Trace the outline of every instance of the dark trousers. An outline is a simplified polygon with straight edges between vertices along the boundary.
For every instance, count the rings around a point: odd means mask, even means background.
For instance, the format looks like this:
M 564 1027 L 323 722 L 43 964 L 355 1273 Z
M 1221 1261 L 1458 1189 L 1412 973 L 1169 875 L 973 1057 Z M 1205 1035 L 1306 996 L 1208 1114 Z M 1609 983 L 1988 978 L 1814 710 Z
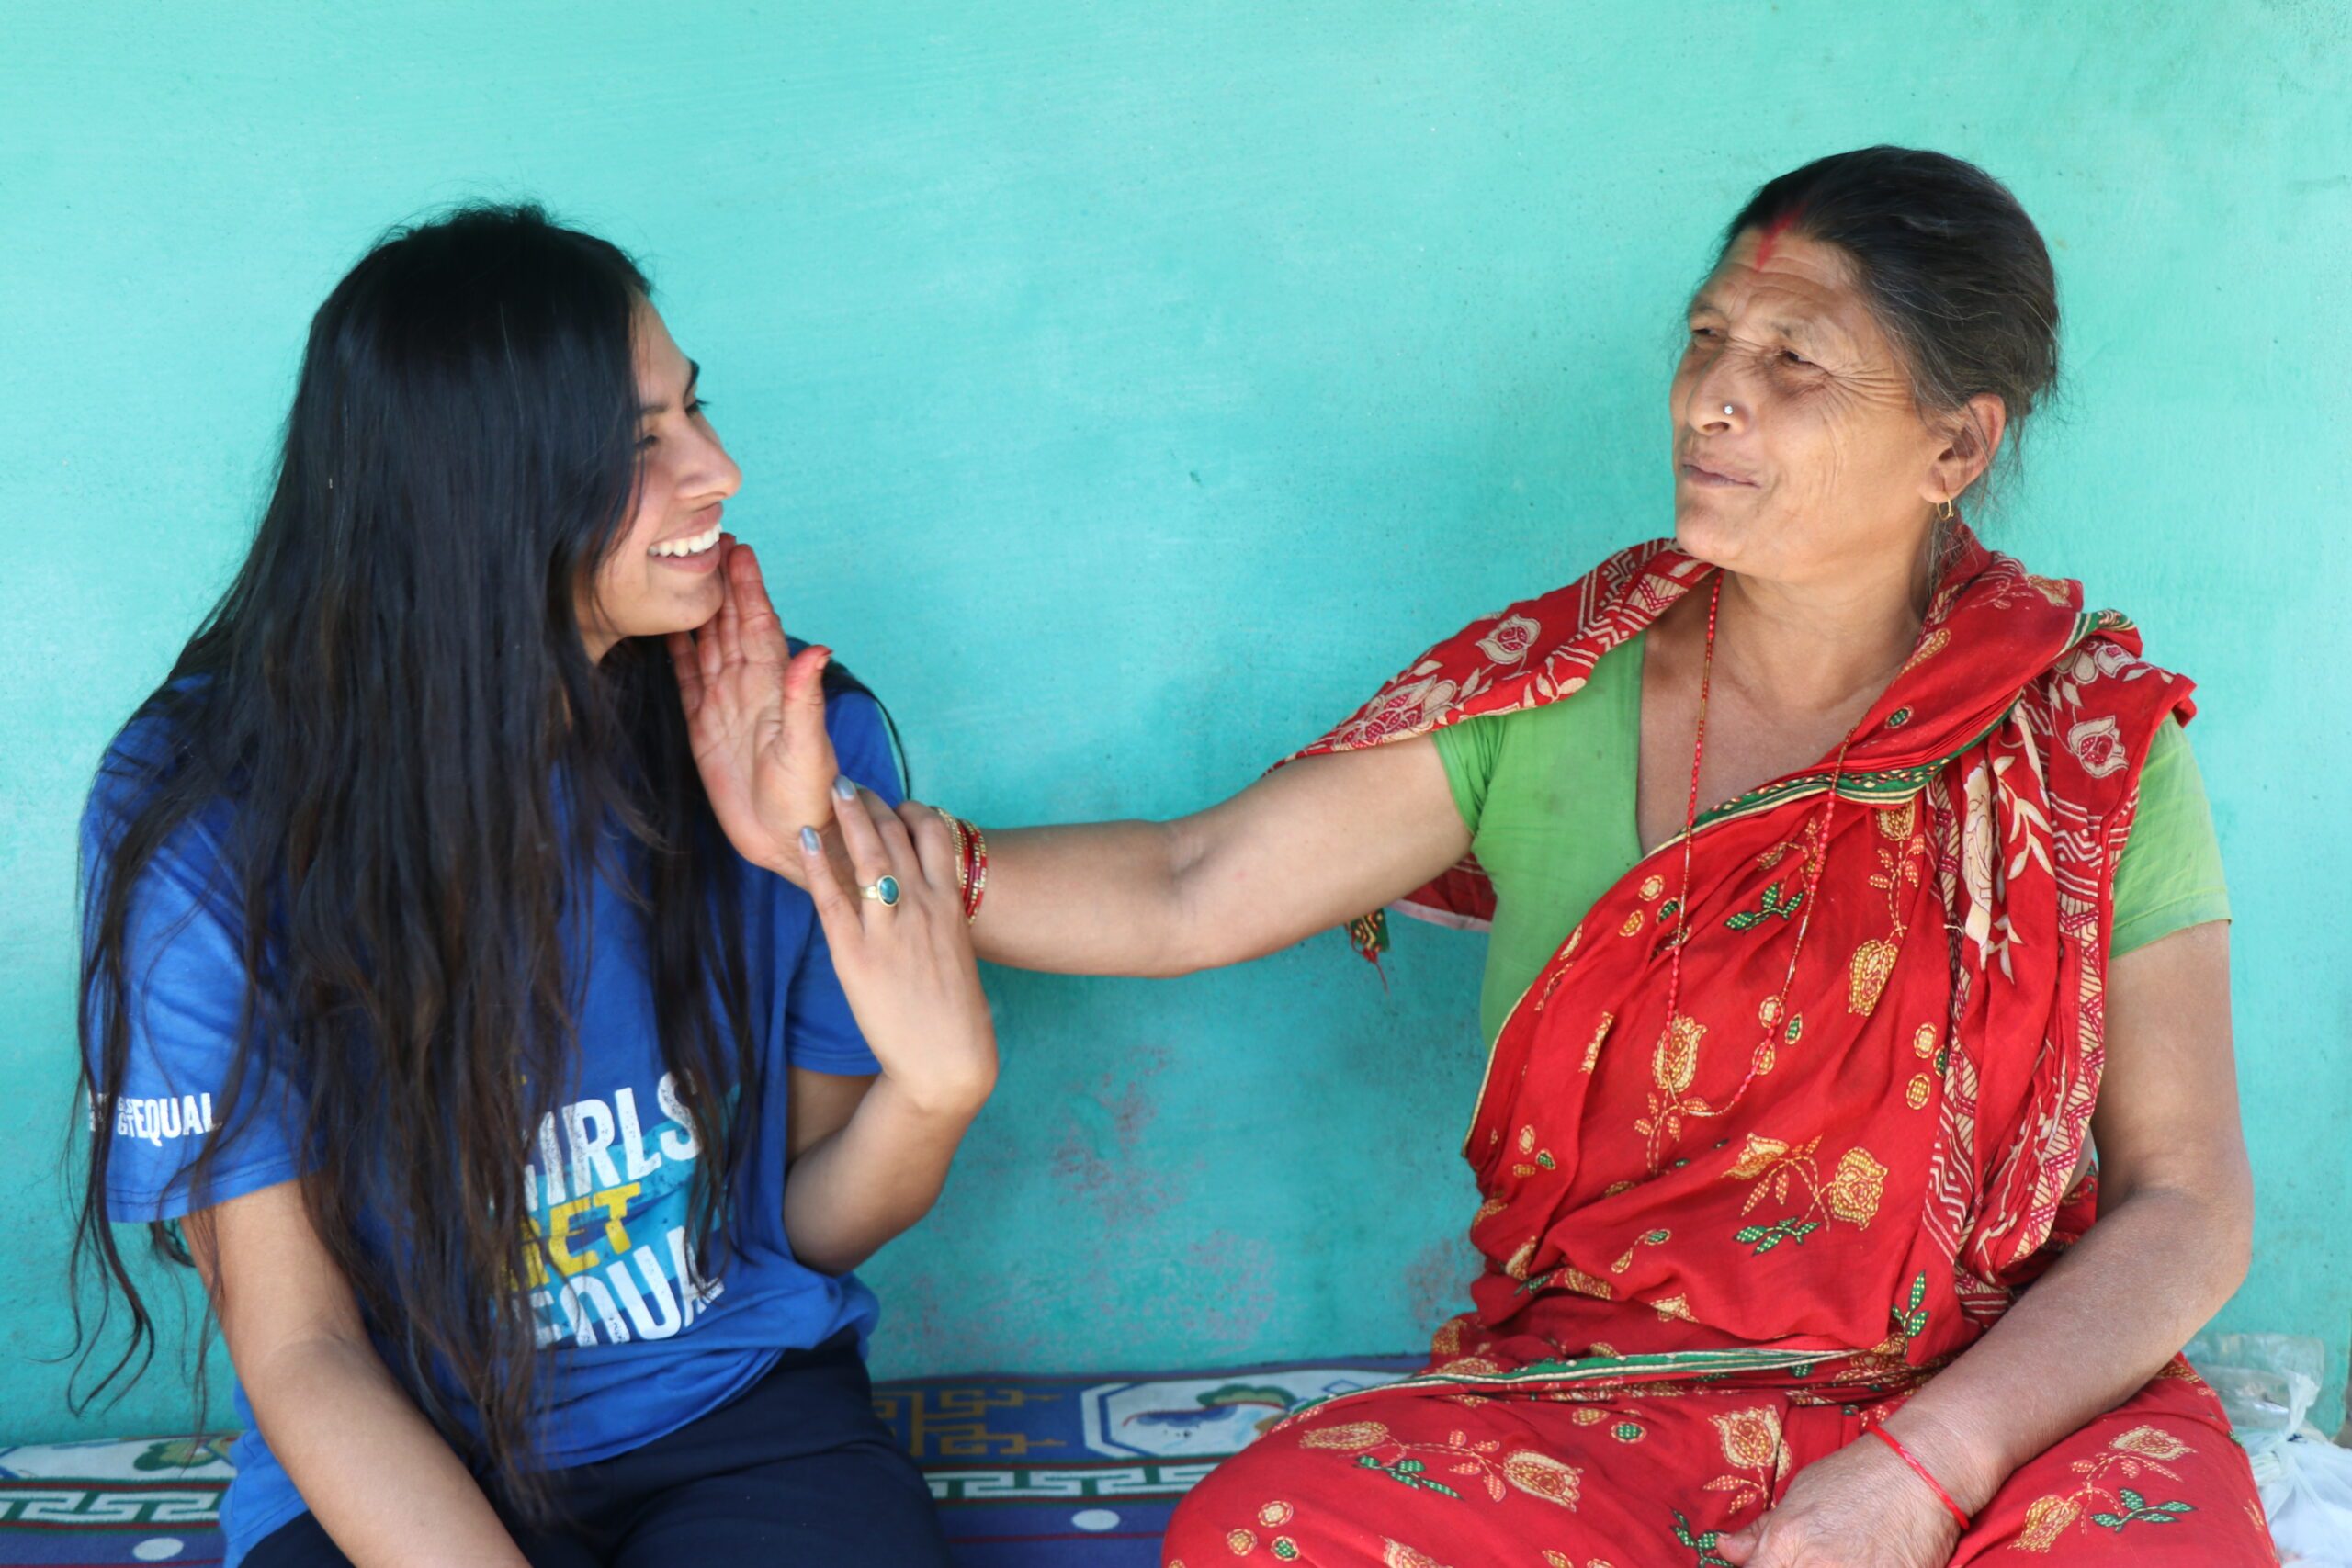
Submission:
M 550 1472 L 548 1479 L 564 1523 L 542 1529 L 514 1529 L 515 1538 L 534 1568 L 718 1568 L 761 1562 L 794 1567 L 946 1568 L 948 1552 L 921 1472 L 870 1406 L 870 1381 L 849 1332 L 814 1349 L 788 1352 L 766 1376 L 730 1403 L 664 1437 L 606 1461 Z M 350 1568 L 312 1514 L 305 1513 L 257 1543 L 244 1560 L 247 1568 Z

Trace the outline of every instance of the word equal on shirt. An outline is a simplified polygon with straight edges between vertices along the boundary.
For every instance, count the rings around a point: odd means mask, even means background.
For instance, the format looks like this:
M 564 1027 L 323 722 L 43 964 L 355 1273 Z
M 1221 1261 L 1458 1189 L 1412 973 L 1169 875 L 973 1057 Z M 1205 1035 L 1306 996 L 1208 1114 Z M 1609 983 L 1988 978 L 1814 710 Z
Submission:
M 665 1120 L 645 1128 L 632 1087 L 573 1101 L 543 1118 L 536 1134 L 537 1156 L 525 1168 L 525 1195 L 533 1246 L 526 1255 L 525 1278 L 542 1347 L 568 1338 L 579 1346 L 666 1338 L 684 1331 L 723 1291 L 723 1282 L 704 1278 L 696 1264 L 688 1226 L 691 1188 L 701 1147 L 670 1074 L 660 1077 L 655 1095 Z

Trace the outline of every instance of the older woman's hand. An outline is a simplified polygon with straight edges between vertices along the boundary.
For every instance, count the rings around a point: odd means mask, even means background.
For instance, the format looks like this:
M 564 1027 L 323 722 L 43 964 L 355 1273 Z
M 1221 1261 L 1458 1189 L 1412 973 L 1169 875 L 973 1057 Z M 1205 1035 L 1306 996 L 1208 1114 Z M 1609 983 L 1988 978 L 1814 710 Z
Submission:
M 1716 1550 L 1736 1568 L 1948 1568 L 1960 1534 L 1957 1520 L 1890 1449 L 1876 1441 L 1860 1440 L 1800 1471 L 1781 1502 L 1754 1525 L 1721 1540 Z

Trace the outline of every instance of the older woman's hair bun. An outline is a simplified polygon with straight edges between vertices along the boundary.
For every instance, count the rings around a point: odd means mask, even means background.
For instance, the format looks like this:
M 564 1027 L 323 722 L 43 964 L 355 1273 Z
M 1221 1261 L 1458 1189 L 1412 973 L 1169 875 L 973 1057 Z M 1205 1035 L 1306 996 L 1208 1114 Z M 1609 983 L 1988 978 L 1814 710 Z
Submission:
M 2005 404 L 2013 451 L 2024 423 L 2057 379 L 2059 314 L 2053 271 L 2042 236 L 2010 191 L 1985 171 L 1965 161 L 1934 152 L 1880 145 L 1825 157 L 1771 180 L 1757 191 L 1724 232 L 1724 252 L 1746 231 L 1792 232 L 1838 247 L 1851 258 L 1864 298 L 1907 359 L 1916 398 L 1924 412 L 1952 412 L 1981 393 L 1996 394 Z

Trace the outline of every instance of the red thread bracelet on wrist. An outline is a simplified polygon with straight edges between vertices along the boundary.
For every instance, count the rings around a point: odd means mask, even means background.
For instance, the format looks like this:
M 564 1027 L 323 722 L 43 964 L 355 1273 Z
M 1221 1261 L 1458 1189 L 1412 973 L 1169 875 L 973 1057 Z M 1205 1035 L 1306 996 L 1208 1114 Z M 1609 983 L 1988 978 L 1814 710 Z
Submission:
M 1946 1490 L 1917 1458 L 1898 1439 L 1880 1427 L 1875 1426 L 1865 1429 L 1885 1443 L 1925 1483 L 1956 1520 L 1964 1533 L 1970 1528 L 1971 1520 Z

